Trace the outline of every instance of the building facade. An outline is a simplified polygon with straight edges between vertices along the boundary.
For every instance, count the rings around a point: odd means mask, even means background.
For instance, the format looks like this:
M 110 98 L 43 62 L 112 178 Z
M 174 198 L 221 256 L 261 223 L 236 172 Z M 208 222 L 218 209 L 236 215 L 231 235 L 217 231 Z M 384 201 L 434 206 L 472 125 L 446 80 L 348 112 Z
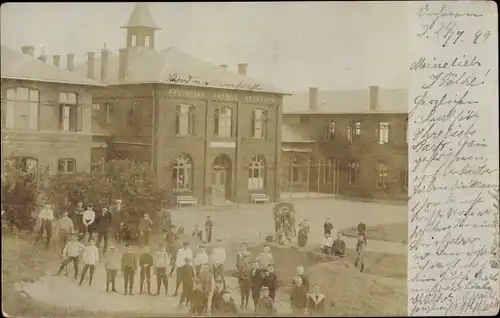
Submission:
M 88 62 L 75 66 L 75 71 L 91 79 L 96 79 L 107 85 L 93 90 L 92 116 L 101 133 L 94 135 L 95 141 L 106 142 L 106 159 L 130 158 L 149 163 L 156 172 L 158 185 L 170 187 L 175 195 L 191 195 L 204 204 L 224 204 L 230 202 L 249 202 L 251 193 L 267 194 L 272 202 L 279 197 L 280 133 L 282 98 L 283 92 L 247 76 L 247 64 L 238 64 L 238 72 L 231 72 L 226 65 L 215 66 L 172 48 L 161 51 L 155 49 L 154 39 L 157 28 L 146 4 L 137 4 L 126 27 L 127 37 L 126 45 L 115 58 L 104 48 L 98 58 L 93 52 L 88 52 Z M 92 150 L 92 157 L 95 163 L 103 157 L 102 148 Z
M 377 87 L 371 87 L 364 91 L 330 91 L 320 92 L 315 88 L 311 88 L 308 93 L 299 93 L 285 98 L 283 118 L 284 128 L 282 138 L 282 165 L 286 173 L 282 174 L 282 188 L 286 193 L 288 188 L 303 189 L 308 188 L 310 192 L 330 193 L 356 197 L 374 198 L 407 199 L 408 177 L 407 108 L 406 91 L 401 89 L 381 89 Z
M 54 56 L 54 64 L 46 64 L 46 56 L 42 54 L 38 59 L 34 57 L 34 47 L 24 46 L 20 52 L 1 46 L 1 77 L 2 167 L 12 160 L 19 160 L 22 169 L 49 172 L 73 173 L 77 171 L 90 171 L 90 150 L 92 146 L 91 121 L 91 112 L 92 98 L 89 88 L 103 85 L 70 72 L 59 67 L 59 56 Z

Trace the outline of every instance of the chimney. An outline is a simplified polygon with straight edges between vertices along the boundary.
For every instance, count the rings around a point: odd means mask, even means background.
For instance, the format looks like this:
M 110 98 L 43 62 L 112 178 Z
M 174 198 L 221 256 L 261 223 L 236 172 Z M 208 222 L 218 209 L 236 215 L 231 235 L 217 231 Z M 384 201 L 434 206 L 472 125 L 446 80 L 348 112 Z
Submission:
M 105 45 L 104 47 L 101 51 L 101 78 L 99 79 L 103 80 L 107 79 L 108 63 L 109 56 L 109 52 L 106 48 Z
M 32 57 L 34 57 L 34 53 L 35 47 L 30 45 L 25 45 L 21 47 L 23 54 L 28 55 Z
M 219 66 L 225 70 L 227 70 L 228 66 L 227 64 L 222 64 Z
M 238 72 L 241 76 L 242 75 L 246 76 L 247 74 L 247 70 L 248 64 L 246 63 L 242 63 L 238 64 Z
M 317 111 L 318 109 L 318 88 L 316 87 L 310 87 L 309 90 L 309 110 L 312 111 Z
M 42 53 L 38 58 L 38 60 L 39 60 L 45 63 L 47 59 L 47 55 L 46 55 Z
M 129 51 L 127 48 L 123 48 L 119 50 L 119 81 L 124 80 L 128 78 L 128 65 Z
M 67 70 L 69 71 L 73 71 L 74 67 L 74 54 L 70 53 L 68 53 L 67 56 Z
M 369 99 L 370 110 L 376 110 L 378 109 L 379 91 L 379 87 L 377 86 L 370 86 L 369 89 Z
M 87 64 L 87 78 L 90 79 L 94 79 L 94 62 L 95 52 L 87 52 L 88 59 Z
M 53 55 L 53 65 L 57 67 L 59 67 L 60 63 L 60 55 Z

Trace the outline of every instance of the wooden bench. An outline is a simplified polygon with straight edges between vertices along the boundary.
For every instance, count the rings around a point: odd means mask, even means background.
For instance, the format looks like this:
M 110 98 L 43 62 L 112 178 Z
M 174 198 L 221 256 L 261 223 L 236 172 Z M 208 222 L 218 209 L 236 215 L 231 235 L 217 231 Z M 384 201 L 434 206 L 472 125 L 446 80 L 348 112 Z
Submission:
M 259 202 L 267 203 L 269 202 L 269 198 L 266 194 L 258 193 L 253 193 L 255 194 L 251 194 L 251 203 L 254 204 L 258 203 Z
M 191 205 L 197 205 L 197 199 L 193 196 L 177 196 L 176 200 L 177 204 L 177 208 L 178 206 L 179 208 L 186 204 Z

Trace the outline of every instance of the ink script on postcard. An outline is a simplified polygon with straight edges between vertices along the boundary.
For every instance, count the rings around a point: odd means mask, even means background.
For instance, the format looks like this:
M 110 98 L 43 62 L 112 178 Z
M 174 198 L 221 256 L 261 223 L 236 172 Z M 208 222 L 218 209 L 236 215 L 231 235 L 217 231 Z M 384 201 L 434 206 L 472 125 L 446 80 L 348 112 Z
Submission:
M 480 1 L 435 2 L 414 2 L 410 11 L 410 76 L 409 106 L 410 180 L 408 260 L 408 315 L 493 315 L 499 311 L 499 235 L 498 186 L 499 182 L 498 147 L 498 87 L 497 10 L 494 2 Z

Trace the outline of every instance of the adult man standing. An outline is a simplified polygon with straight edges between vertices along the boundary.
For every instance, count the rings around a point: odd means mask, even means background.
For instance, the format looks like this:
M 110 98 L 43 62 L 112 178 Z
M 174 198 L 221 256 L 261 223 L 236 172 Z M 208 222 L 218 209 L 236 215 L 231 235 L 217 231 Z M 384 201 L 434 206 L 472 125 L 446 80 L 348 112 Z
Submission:
M 215 247 L 213 248 L 211 256 L 213 266 L 213 270 L 215 278 L 216 279 L 220 279 L 224 281 L 224 285 L 225 287 L 224 270 L 224 266 L 226 258 L 226 253 L 225 249 L 222 245 L 222 241 L 221 239 L 217 239 L 217 243 Z
M 43 234 L 45 230 L 46 236 L 46 248 L 48 248 L 51 240 L 52 238 L 52 223 L 54 219 L 54 215 L 51 204 L 48 202 L 46 202 L 43 209 L 42 210 L 38 216 L 38 217 L 40 221 L 40 229 L 36 238 L 35 245 L 37 244 L 39 240 L 43 238 Z
M 102 210 L 100 215 L 98 216 L 97 221 L 97 231 L 98 235 L 97 242 L 97 247 L 100 248 L 100 244 L 103 239 L 104 239 L 104 247 L 103 251 L 107 251 L 108 241 L 108 232 L 112 222 L 112 217 L 111 213 L 108 212 L 108 208 L 106 207 L 102 207 Z
M 139 226 L 140 234 L 144 239 L 144 244 L 147 245 L 149 244 L 149 239 L 153 224 L 152 220 L 150 218 L 148 213 L 145 213 L 143 218 L 141 220 Z
M 184 266 L 187 264 L 186 259 L 190 260 L 189 262 L 189 266 L 192 267 L 193 253 L 191 249 L 189 247 L 189 242 L 185 241 L 187 242 L 184 242 L 182 247 L 178 250 L 176 260 L 175 266 L 176 270 L 176 286 L 174 294 L 174 296 L 178 296 L 178 290 L 182 282 Z
M 155 252 L 153 259 L 154 270 L 156 274 L 157 282 L 157 291 L 156 295 L 159 295 L 162 283 L 163 283 L 165 290 L 165 294 L 168 295 L 168 286 L 167 269 L 169 262 L 169 256 L 164 245 L 160 244 L 159 250 Z
M 207 216 L 206 223 L 205 221 L 206 238 L 208 243 L 211 243 L 212 237 L 213 222 L 212 221 L 210 217 L 211 216 Z
M 111 211 L 113 215 L 112 220 L 114 221 L 112 222 L 113 234 L 114 238 L 117 243 L 121 243 L 123 234 L 122 232 L 123 230 L 123 223 L 124 209 L 122 205 L 122 201 L 121 199 L 117 199 L 116 201 L 115 199 L 115 204 Z
M 82 214 L 83 224 L 85 229 L 85 233 L 84 235 L 88 233 L 88 239 L 89 241 L 93 238 L 92 237 L 94 226 L 94 224 L 96 216 L 94 210 L 93 212 L 93 207 L 92 203 L 87 205 L 87 210 Z

